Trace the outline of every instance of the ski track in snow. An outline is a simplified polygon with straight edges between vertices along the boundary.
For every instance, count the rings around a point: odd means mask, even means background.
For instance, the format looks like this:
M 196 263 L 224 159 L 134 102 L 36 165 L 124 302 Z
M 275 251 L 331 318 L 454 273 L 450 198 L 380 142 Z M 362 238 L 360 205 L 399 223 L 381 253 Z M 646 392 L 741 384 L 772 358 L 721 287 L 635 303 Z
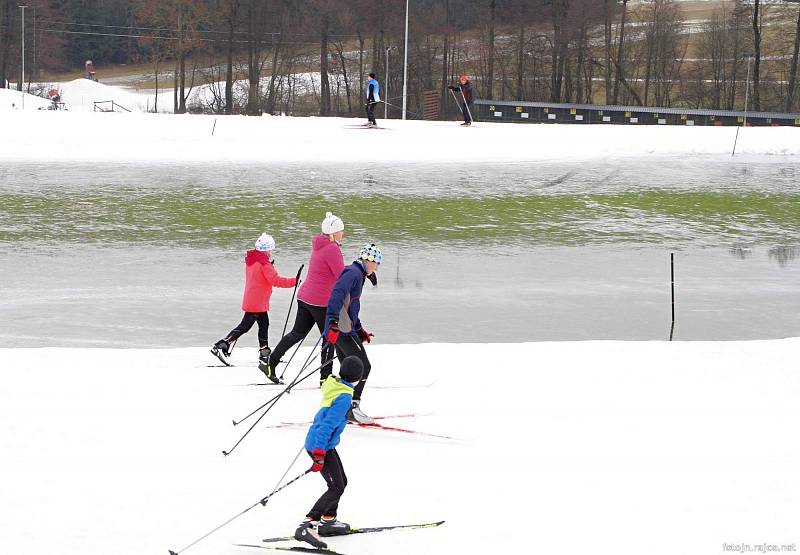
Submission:
M 361 404 L 368 414 L 426 413 L 430 416 L 381 422 L 468 439 L 454 442 L 376 430 L 345 429 L 339 449 L 350 483 L 340 505 L 339 518 L 361 527 L 447 520 L 440 528 L 332 538 L 331 547 L 349 555 L 544 553 L 705 554 L 719 552 L 723 542 L 798 543 L 796 515 L 800 513 L 800 445 L 796 440 L 796 424 L 800 419 L 800 338 L 743 342 L 577 342 L 510 344 L 436 344 L 369 346 L 373 370 Z M 182 548 L 268 494 L 302 447 L 306 427 L 256 428 L 227 459 L 219 452 L 235 443 L 247 427 L 230 424 L 274 394 L 274 389 L 234 387 L 258 376 L 256 368 L 206 368 L 213 359 L 206 348 L 142 350 L 136 349 L 2 349 L 3 386 L 0 390 L 0 522 L 2 552 L 22 555 L 46 553 L 124 555 L 162 553 Z M 248 553 L 235 543 L 259 544 L 261 538 L 290 534 L 324 487 L 319 475 L 304 477 L 185 552 L 189 555 L 230 555 Z M 284 397 L 261 423 L 311 420 L 320 398 L 308 392 Z M 430 383 L 432 387 L 417 389 L 371 389 L 368 385 Z M 303 453 L 286 480 L 300 474 L 310 462 Z

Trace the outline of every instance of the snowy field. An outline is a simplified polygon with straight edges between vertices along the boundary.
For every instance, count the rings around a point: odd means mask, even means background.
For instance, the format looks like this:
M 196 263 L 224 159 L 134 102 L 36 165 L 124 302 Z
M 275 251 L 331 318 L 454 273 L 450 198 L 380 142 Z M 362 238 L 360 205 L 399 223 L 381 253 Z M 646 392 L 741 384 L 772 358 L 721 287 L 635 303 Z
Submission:
M 351 163 L 363 166 L 373 163 L 434 162 L 492 163 L 591 159 L 613 157 L 704 155 L 730 156 L 736 132 L 735 128 L 703 128 L 668 126 L 601 126 L 476 123 L 472 128 L 464 128 L 453 122 L 380 120 L 381 129 L 361 128 L 361 119 L 228 116 L 224 117 L 133 113 L 11 112 L 2 115 L 7 132 L 0 139 L 0 162 L 26 161 L 73 162 L 125 161 L 176 162 L 209 161 L 279 163 Z M 748 128 L 739 134 L 737 155 L 800 156 L 800 128 Z
M 81 162 L 117 161 L 180 162 L 204 161 L 282 163 L 354 163 L 433 162 L 480 163 L 525 162 L 616 157 L 703 155 L 731 155 L 736 128 L 656 126 L 517 125 L 481 122 L 464 129 L 455 122 L 380 120 L 381 129 L 362 129 L 363 118 L 317 118 L 147 114 L 155 96 L 81 79 L 54 84 L 69 111 L 44 111 L 49 101 L 27 94 L 25 110 L 21 110 L 21 92 L 0 89 L 0 107 L 6 132 L 0 138 L 0 162 L 16 161 Z M 800 156 L 800 128 L 750 128 L 739 134 L 737 153 L 741 155 Z M 94 103 L 112 100 L 133 112 L 94 113 Z M 169 96 L 160 102 L 170 104 L 171 90 Z
M 593 342 L 479 345 L 437 344 L 370 346 L 374 370 L 364 395 L 364 410 L 376 416 L 415 413 L 417 417 L 382 420 L 384 424 L 456 438 L 449 439 L 363 428 L 347 428 L 339 448 L 350 482 L 339 511 L 342 519 L 363 526 L 447 520 L 441 528 L 335 538 L 329 545 L 348 555 L 370 554 L 521 553 L 707 554 L 724 552 L 723 543 L 800 544 L 800 450 L 795 429 L 800 417 L 800 339 L 731 343 Z M 178 550 L 268 494 L 302 446 L 306 427 L 266 428 L 279 423 L 309 421 L 318 406 L 319 392 L 308 385 L 284 398 L 227 459 L 220 453 L 233 445 L 247 427 L 230 425 L 274 394 L 277 389 L 244 385 L 259 380 L 253 348 L 234 352 L 235 368 L 208 367 L 216 361 L 205 349 L 147 350 L 61 349 L 2 349 L 0 515 L 3 554 L 166 554 L 168 549 Z M 320 476 L 310 474 L 185 552 L 191 554 L 253 554 L 267 551 L 232 546 L 290 533 L 324 487 Z M 303 457 L 288 473 L 292 478 L 309 466 Z

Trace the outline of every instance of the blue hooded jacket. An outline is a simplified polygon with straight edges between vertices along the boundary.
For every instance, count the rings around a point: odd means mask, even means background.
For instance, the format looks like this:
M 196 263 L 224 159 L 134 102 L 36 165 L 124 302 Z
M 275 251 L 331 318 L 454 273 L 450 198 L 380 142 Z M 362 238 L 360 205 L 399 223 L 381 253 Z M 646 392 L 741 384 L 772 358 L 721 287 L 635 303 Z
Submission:
M 310 452 L 317 448 L 327 451 L 335 448 L 339 443 L 341 434 L 347 423 L 347 414 L 351 406 L 354 386 L 348 382 L 331 375 L 327 378 L 322 387 L 323 398 L 319 409 L 307 434 L 305 442 L 305 449 Z
M 374 79 L 368 79 L 367 101 L 375 103 L 380 102 L 380 87 L 378 82 Z
M 329 326 L 332 321 L 338 322 L 340 333 L 345 335 L 356 336 L 357 330 L 362 328 L 359 317 L 360 307 L 360 300 L 366 275 L 366 267 L 362 261 L 355 261 L 344 269 L 335 283 L 330 296 L 326 314 L 326 324 L 323 336 L 327 333 Z

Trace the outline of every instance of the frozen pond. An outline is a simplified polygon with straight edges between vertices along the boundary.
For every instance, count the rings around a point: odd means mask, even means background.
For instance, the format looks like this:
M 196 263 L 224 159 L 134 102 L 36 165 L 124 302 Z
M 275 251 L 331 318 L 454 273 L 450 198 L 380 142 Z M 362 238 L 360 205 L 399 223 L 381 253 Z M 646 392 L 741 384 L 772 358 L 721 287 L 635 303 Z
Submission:
M 238 322 L 244 252 L 264 229 L 277 238 L 276 266 L 283 275 L 293 275 L 308 256 L 309 239 L 327 209 L 343 217 L 347 226 L 344 244 L 347 262 L 367 240 L 379 243 L 385 256 L 378 289 L 367 288 L 363 301 L 365 326 L 382 342 L 466 342 L 589 339 L 667 339 L 670 325 L 669 253 L 676 253 L 676 340 L 774 338 L 800 335 L 800 162 L 784 158 L 687 158 L 566 163 L 368 167 L 337 166 L 167 165 L 5 164 L 0 170 L 0 335 L 8 346 L 193 346 L 210 344 Z M 278 290 L 273 296 L 271 337 L 274 345 L 280 334 L 291 292 Z M 241 344 L 255 345 L 252 333 Z

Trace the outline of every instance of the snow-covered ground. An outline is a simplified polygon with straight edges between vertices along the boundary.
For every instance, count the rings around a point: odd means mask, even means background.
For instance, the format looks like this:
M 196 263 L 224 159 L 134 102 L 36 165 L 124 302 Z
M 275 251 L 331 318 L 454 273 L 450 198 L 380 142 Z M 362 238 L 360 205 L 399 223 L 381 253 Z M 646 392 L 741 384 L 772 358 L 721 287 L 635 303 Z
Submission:
M 369 346 L 374 369 L 364 394 L 363 408 L 374 416 L 416 413 L 416 417 L 383 420 L 384 424 L 456 438 L 451 440 L 375 429 L 347 428 L 339 448 L 350 482 L 340 507 L 340 518 L 362 526 L 447 520 L 441 528 L 336 538 L 330 546 L 346 554 L 528 553 L 705 554 L 724 552 L 723 543 L 800 544 L 800 451 L 796 427 L 800 417 L 800 339 L 731 343 L 600 342 L 513 344 L 438 344 Z M 78 555 L 93 553 L 131 555 L 178 550 L 270 493 L 301 447 L 307 427 L 267 428 L 278 423 L 309 421 L 319 404 L 319 391 L 307 385 L 283 398 L 228 458 L 223 457 L 250 424 L 230 425 L 276 393 L 276 388 L 244 385 L 259 380 L 254 349 L 236 349 L 233 368 L 208 367 L 216 362 L 205 348 L 162 350 L 44 349 L 1 349 L 3 386 L 0 390 L 0 543 L 3 553 Z M 232 546 L 290 533 L 324 488 L 321 477 L 310 474 L 188 550 L 186 554 L 244 554 L 263 551 Z M 287 474 L 295 477 L 310 465 L 304 454 Z
M 380 120 L 380 129 L 361 128 L 362 119 L 273 117 L 165 115 L 134 113 L 21 112 L 12 110 L 3 115 L 5 133 L 0 137 L 0 161 L 201 161 L 283 163 L 351 163 L 365 165 L 375 162 L 511 162 L 618 157 L 702 155 L 730 155 L 736 133 L 736 128 L 701 128 L 670 126 L 606 126 L 510 124 L 480 122 L 469 128 L 460 127 L 457 122 L 439 122 Z M 739 133 L 737 154 L 800 156 L 800 128 L 776 128 L 748 128 Z
M 0 112 L 4 120 L 8 116 L 4 112 L 23 110 L 35 110 L 46 109 L 51 105 L 50 101 L 35 95 L 21 92 L 14 89 L 0 88 Z M 24 108 L 23 105 L 23 96 L 24 98 Z

